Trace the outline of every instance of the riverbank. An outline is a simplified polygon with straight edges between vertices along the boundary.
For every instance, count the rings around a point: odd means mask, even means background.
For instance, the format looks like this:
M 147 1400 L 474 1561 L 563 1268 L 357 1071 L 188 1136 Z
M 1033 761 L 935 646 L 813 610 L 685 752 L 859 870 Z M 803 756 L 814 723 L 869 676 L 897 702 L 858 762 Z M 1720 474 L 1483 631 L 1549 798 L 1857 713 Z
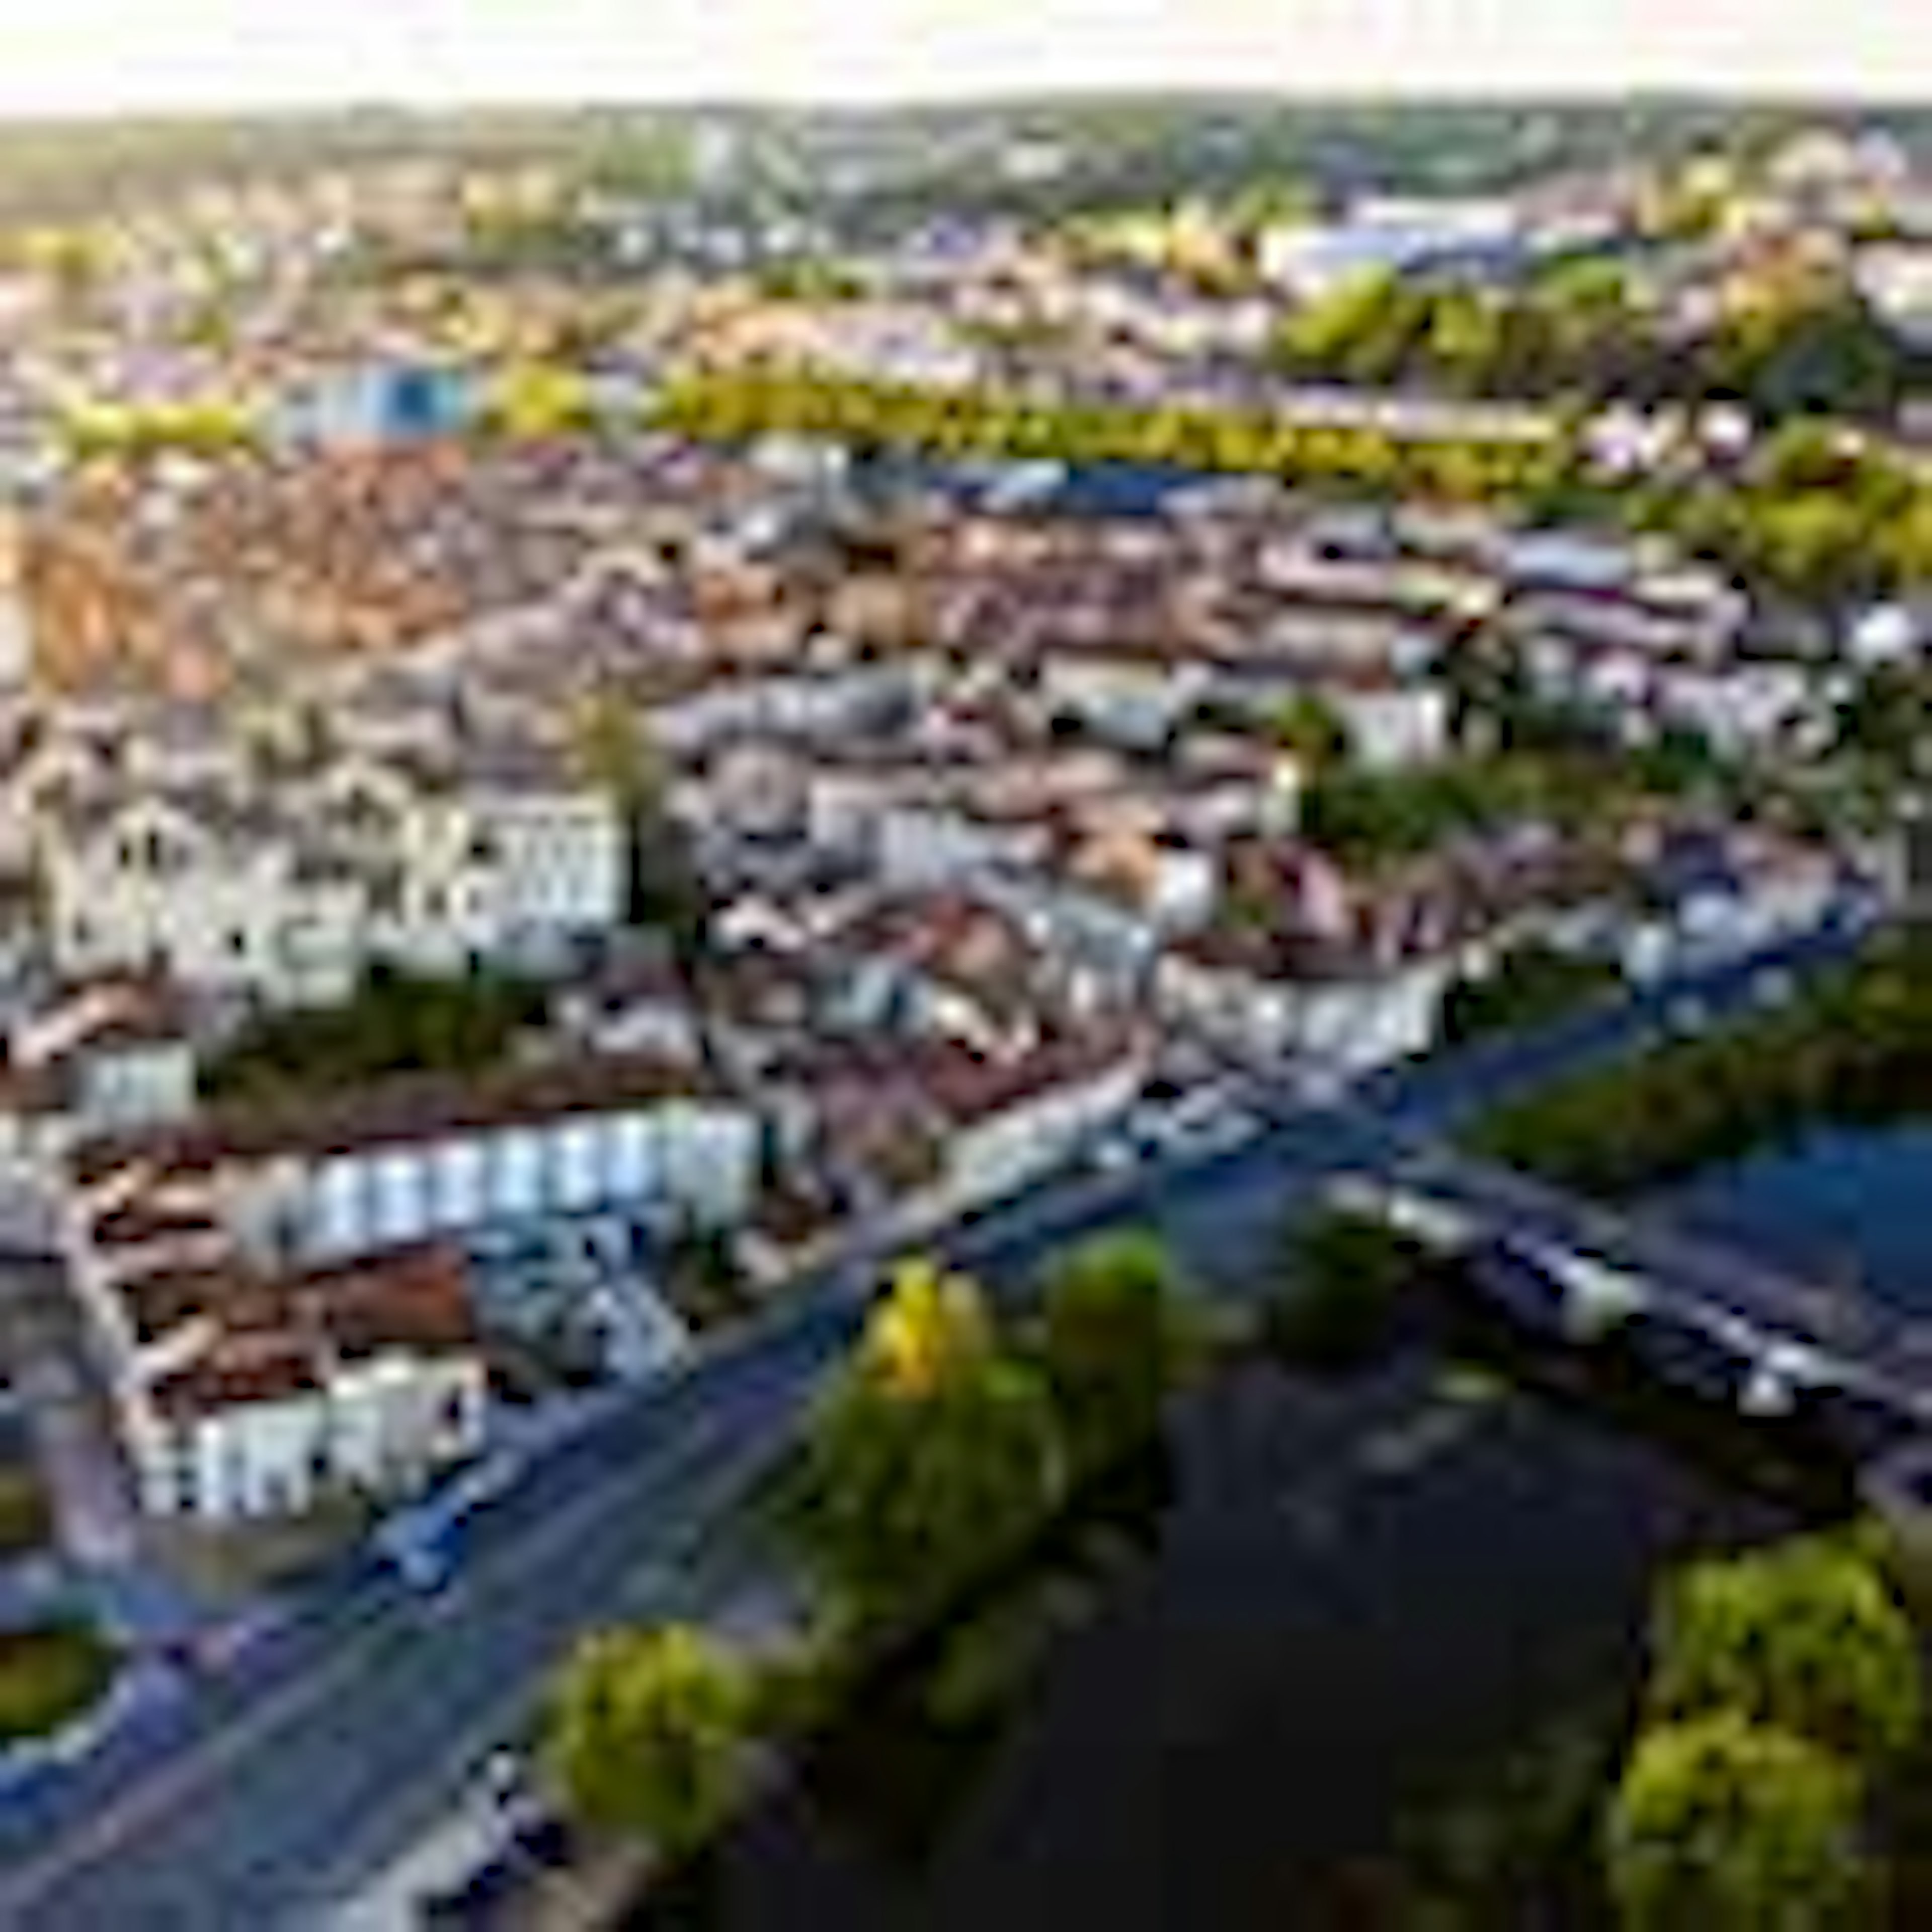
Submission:
M 1480 1115 L 1463 1137 L 1473 1150 L 1577 1191 L 1619 1199 L 1688 1181 L 1694 1174 L 1785 1144 L 1818 1126 L 1888 1125 L 1932 1114 L 1932 935 L 1922 930 L 1889 932 L 1871 941 L 1856 960 L 1808 987 L 1792 989 L 1782 1005 L 1722 1027 L 1646 1047 L 1616 1064 L 1566 1077 Z

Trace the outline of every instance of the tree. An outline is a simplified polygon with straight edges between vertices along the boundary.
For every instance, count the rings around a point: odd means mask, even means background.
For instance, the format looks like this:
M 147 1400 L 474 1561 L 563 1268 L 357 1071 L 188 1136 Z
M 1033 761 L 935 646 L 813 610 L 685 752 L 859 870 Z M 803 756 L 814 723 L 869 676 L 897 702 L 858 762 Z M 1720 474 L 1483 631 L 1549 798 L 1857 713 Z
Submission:
M 1095 1237 L 1063 1253 L 1050 1269 L 1046 1288 L 1042 1353 L 1076 1460 L 1092 1465 L 1152 1438 L 1158 1431 L 1163 1404 L 1188 1355 L 1191 1332 L 1180 1305 L 1171 1258 L 1158 1238 L 1144 1232 Z
M 502 1064 L 524 1030 L 542 1021 L 547 1003 L 539 984 L 484 968 L 451 979 L 418 975 L 378 961 L 349 1001 L 334 1006 L 267 1013 L 248 1023 L 221 1053 L 203 1064 L 200 1077 L 200 1091 L 207 1097 L 289 1100 L 326 1091 L 350 1089 L 393 1075 L 428 1070 L 476 1074 Z
M 1640 1740 L 1610 1806 L 1604 1836 L 1609 1885 L 1622 1923 L 1632 1932 L 1819 1932 L 1856 1923 L 1870 1897 L 1872 1874 L 1861 1852 L 1859 1780 L 1850 1768 L 1815 1745 L 1727 1712 L 1652 1730 Z
M 1672 1720 L 1726 1708 L 1813 1741 L 1865 1766 L 1898 1755 L 1917 1738 L 1924 1714 L 1923 1673 L 1915 1630 L 1875 1568 L 1843 1545 L 1822 1538 L 1797 1540 L 1768 1550 L 1692 1566 L 1666 1594 L 1655 1630 L 1652 1697 L 1659 1714 Z
M 545 1742 L 549 1761 L 577 1815 L 595 1826 L 642 1834 L 670 1858 L 692 1851 L 721 1823 L 737 1792 L 754 1708 L 754 1683 L 747 1667 L 698 1630 L 674 1627 L 604 1631 L 584 1640 L 566 1665 L 554 1690 Z
M 688 868 L 670 864 L 668 854 L 682 854 L 682 842 L 664 811 L 669 776 L 665 760 L 635 707 L 613 693 L 602 693 L 584 703 L 574 722 L 574 760 L 584 782 L 604 793 L 621 819 L 625 838 L 627 914 L 634 924 L 658 923 L 675 896 L 665 890 L 663 880 L 673 872 Z M 669 920 L 674 946 L 686 920 Z
M 716 1076 L 723 1067 L 703 992 L 705 974 L 712 959 L 711 901 L 686 830 L 667 808 L 670 776 L 668 760 L 635 707 L 615 694 L 605 692 L 586 702 L 575 719 L 574 747 L 577 765 L 585 781 L 604 792 L 620 816 L 626 834 L 626 914 L 631 924 L 661 933 L 690 1004 L 704 1061 Z
M 928 1262 L 902 1263 L 890 1291 L 874 1311 L 853 1360 L 819 1405 L 808 1431 L 796 1526 L 805 1554 L 830 1592 L 836 1610 L 862 1625 L 895 1623 L 928 1612 L 1000 1562 L 1045 1522 L 1064 1492 L 1066 1460 L 1045 1378 L 1001 1348 L 978 1288 L 965 1277 L 942 1274 Z
M 605 691 L 584 701 L 574 722 L 573 742 L 576 765 L 585 782 L 602 790 L 628 815 L 634 817 L 661 812 L 669 781 L 664 760 L 638 710 L 616 694 Z
M 1299 1367 L 1350 1370 L 1377 1357 L 1392 1332 L 1398 1300 L 1414 1279 L 1425 1258 L 1412 1240 L 1378 1220 L 1339 1208 L 1324 1210 L 1307 1222 L 1291 1221 L 1286 1237 L 1286 1286 L 1269 1306 L 1266 1318 L 1267 1344 L 1276 1354 Z
M 1876 760 L 1902 778 L 1910 772 L 1924 740 L 1925 718 L 1932 714 L 1932 675 L 1918 668 L 1886 664 L 1869 671 L 1847 699 L 1840 715 L 1839 748 Z
M 1372 272 L 1360 275 L 1296 311 L 1282 327 L 1277 349 L 1284 363 L 1295 373 L 1375 384 L 1387 383 L 1400 374 L 1427 317 L 1427 298 L 1390 272 Z
M 588 382 L 578 370 L 552 364 L 529 362 L 515 364 L 498 372 L 492 381 L 485 406 L 487 419 L 499 432 L 514 440 L 532 440 L 562 436 L 587 430 L 595 422 L 596 411 Z
M 1333 706 L 1315 693 L 1303 693 L 1283 704 L 1273 720 L 1276 735 L 1284 748 L 1293 753 L 1310 775 L 1325 774 L 1345 763 L 1350 745 L 1346 729 Z

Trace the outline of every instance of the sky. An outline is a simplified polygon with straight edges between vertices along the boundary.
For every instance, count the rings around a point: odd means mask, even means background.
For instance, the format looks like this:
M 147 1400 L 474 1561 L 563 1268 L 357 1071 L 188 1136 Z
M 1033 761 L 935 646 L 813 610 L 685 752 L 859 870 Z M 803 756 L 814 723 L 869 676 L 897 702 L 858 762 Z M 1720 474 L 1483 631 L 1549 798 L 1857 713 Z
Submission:
M 1924 0 L 0 0 L 0 115 L 356 100 L 440 103 L 479 100 L 772 98 L 860 101 L 1105 87 L 1234 87 L 1293 92 L 1613 92 L 1633 87 L 1932 98 L 1932 33 L 1910 24 Z

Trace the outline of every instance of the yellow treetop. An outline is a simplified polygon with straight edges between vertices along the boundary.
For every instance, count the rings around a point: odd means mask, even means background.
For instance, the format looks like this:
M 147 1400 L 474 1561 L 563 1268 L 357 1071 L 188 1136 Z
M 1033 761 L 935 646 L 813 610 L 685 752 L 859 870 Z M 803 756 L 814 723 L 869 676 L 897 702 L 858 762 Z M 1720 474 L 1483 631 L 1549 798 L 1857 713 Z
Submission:
M 874 1311 L 868 1325 L 865 1347 L 867 1363 L 888 1388 L 912 1398 L 931 1395 L 964 1366 L 982 1360 L 992 1345 L 990 1322 L 979 1288 L 966 1276 L 943 1272 L 928 1257 L 904 1260 L 895 1270 L 890 1290 Z

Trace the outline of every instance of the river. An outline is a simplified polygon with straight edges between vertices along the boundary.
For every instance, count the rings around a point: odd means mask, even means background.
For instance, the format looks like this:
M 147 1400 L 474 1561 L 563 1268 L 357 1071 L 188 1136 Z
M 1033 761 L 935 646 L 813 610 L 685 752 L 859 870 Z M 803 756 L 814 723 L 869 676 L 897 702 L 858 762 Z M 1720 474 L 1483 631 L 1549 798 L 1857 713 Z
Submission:
M 1683 1224 L 1744 1249 L 1759 1250 L 1787 1270 L 1837 1280 L 1854 1279 L 1905 1310 L 1932 1317 L 1932 1122 L 1881 1130 L 1822 1128 L 1784 1148 L 1765 1151 L 1696 1180 L 1658 1204 Z

